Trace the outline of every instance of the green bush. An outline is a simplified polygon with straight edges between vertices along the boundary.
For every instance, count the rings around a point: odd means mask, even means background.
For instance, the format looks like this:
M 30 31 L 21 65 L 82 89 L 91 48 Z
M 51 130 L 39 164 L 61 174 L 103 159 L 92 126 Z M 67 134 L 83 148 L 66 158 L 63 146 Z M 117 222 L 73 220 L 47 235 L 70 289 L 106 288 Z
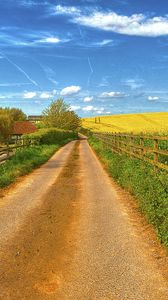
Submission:
M 146 216 L 149 222 L 153 224 L 157 232 L 159 239 L 168 247 L 168 175 L 166 171 L 161 171 L 155 172 L 152 166 L 140 160 L 131 158 L 123 154 L 121 155 L 114 153 L 109 149 L 104 147 L 101 141 L 99 141 L 93 137 L 89 137 L 89 141 L 92 147 L 94 148 L 98 155 L 105 164 L 109 172 L 116 181 L 123 187 L 136 197 L 139 203 L 141 209 Z
M 62 129 L 50 128 L 42 128 L 44 129 L 39 129 L 37 132 L 23 136 L 24 139 L 31 139 L 35 141 L 35 143 L 42 145 L 45 144 L 49 144 L 47 145 L 54 144 L 62 144 L 62 141 L 67 140 L 77 139 L 78 137 L 77 132 L 61 130 Z

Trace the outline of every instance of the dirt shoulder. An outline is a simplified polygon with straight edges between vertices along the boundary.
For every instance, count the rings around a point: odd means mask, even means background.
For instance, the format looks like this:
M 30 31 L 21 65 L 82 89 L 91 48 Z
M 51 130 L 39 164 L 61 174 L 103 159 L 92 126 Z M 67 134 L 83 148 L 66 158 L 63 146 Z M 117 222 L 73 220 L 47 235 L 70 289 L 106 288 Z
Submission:
M 44 164 L 29 174 L 21 178 L 14 184 L 10 187 L 4 190 L 0 196 L 0 247 L 13 236 L 17 232 L 24 222 L 26 217 L 30 214 L 32 210 L 39 208 L 43 202 L 43 196 L 47 194 L 49 189 L 56 180 L 60 174 L 67 162 L 68 157 L 73 149 L 75 142 L 71 142 L 56 152 L 49 161 Z
M 43 204 L 30 215 L 27 221 L 15 238 L 10 241 L 1 255 L 1 273 L 0 277 L 1 293 L 0 299 L 43 299 L 43 296 L 50 295 L 60 288 L 62 273 L 63 271 L 65 277 L 69 276 L 68 271 L 68 265 L 72 257 L 75 250 L 73 237 L 74 220 L 78 214 L 79 181 L 78 178 L 78 141 L 69 158 L 67 163 L 57 180 L 52 186 L 43 200 Z

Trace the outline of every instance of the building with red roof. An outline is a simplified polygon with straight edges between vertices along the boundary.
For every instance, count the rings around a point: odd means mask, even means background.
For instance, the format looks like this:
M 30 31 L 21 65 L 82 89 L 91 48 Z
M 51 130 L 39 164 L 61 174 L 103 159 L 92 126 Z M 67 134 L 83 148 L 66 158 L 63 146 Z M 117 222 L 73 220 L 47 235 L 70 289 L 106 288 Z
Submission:
M 14 124 L 12 132 L 12 135 L 16 136 L 20 136 L 24 134 L 28 134 L 33 133 L 36 131 L 37 131 L 37 127 L 32 122 L 28 121 L 16 121 Z

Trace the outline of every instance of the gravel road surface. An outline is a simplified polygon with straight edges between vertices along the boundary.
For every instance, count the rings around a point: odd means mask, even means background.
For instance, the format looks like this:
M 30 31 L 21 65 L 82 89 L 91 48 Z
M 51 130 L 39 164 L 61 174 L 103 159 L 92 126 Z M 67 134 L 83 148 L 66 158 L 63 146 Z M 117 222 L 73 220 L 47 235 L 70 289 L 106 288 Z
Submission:
M 73 300 L 168 300 L 168 283 L 167 279 L 168 264 L 164 250 L 160 247 L 155 238 L 148 233 L 142 234 L 147 225 L 141 228 L 141 223 L 132 212 L 131 204 L 127 205 L 124 192 L 118 190 L 113 182 L 106 172 L 85 140 L 75 142 L 71 142 L 54 155 L 50 161 L 23 179 L 6 194 L 0 201 L 0 255 L 1 259 L 0 276 L 0 299 L 9 300 L 20 300 L 27 299 L 38 300 L 42 299 Z M 164 266 L 158 264 L 158 260 L 164 262 Z

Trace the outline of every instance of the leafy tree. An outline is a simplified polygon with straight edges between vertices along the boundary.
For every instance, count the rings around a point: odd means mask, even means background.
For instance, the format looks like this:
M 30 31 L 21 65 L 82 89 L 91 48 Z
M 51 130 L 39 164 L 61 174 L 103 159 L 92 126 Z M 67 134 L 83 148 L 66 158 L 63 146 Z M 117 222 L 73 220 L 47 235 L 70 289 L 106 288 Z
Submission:
M 14 122 L 15 121 L 25 121 L 27 118 L 26 114 L 20 109 L 16 108 L 11 108 L 10 110 L 10 114 Z
M 23 121 L 27 119 L 26 115 L 25 115 L 21 109 L 15 108 L 0 108 L 0 140 L 3 141 L 7 141 L 12 131 L 14 121 Z
M 64 100 L 60 98 L 60 99 L 57 100 L 52 102 L 49 106 L 48 108 L 43 111 L 43 119 L 44 125 L 45 123 L 47 127 L 54 127 L 67 130 L 76 130 L 80 125 L 80 119 L 76 113 L 70 109 L 70 106 L 64 102 Z
M 8 139 L 8 138 L 11 133 L 13 125 L 13 122 L 9 114 L 8 113 L 4 113 L 0 112 L 0 140 L 3 141 L 9 140 Z

